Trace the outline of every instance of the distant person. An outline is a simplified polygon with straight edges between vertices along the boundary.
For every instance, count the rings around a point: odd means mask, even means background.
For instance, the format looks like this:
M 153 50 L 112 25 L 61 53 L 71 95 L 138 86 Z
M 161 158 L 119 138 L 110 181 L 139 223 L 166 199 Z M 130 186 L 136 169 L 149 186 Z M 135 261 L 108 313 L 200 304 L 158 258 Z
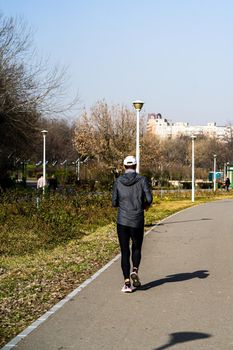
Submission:
M 57 188 L 57 178 L 56 180 L 55 175 L 52 175 L 48 182 L 49 188 L 49 190 L 53 190 L 51 191 L 55 192 Z
M 134 287 L 140 287 L 141 283 L 139 278 L 138 271 L 141 259 L 141 251 L 144 233 L 144 209 L 148 209 L 152 202 L 152 194 L 146 177 L 140 175 L 136 173 L 136 160 L 134 156 L 129 156 L 124 159 L 125 174 L 120 176 L 115 180 L 112 193 L 112 203 L 113 207 L 118 207 L 117 226 L 117 230 L 121 253 L 121 266 L 124 278 L 124 285 L 121 292 L 131 293 L 132 291 L 130 276 Z M 130 273 L 131 266 L 130 265 L 130 239 L 132 242 L 132 260 L 133 268 L 131 274 Z
M 227 191 L 229 191 L 229 187 L 231 183 L 230 184 L 230 179 L 227 177 L 225 181 L 225 186 Z
M 42 174 L 40 174 L 39 176 L 38 174 L 37 181 L 37 190 L 42 190 L 44 186 L 44 179 Z
M 27 183 L 26 178 L 24 175 L 22 178 L 22 184 L 25 189 L 27 187 Z

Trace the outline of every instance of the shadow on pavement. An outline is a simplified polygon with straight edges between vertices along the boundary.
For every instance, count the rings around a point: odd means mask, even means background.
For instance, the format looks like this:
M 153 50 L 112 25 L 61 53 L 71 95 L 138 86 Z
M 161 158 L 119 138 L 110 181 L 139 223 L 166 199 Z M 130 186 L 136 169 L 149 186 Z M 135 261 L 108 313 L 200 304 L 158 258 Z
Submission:
M 206 333 L 194 332 L 178 332 L 170 334 L 170 339 L 168 343 L 153 350 L 162 350 L 175 345 L 179 343 L 183 343 L 185 342 L 197 340 L 201 339 L 205 339 L 211 337 L 212 335 Z
M 213 220 L 212 218 L 204 218 L 200 219 L 191 220 L 181 221 L 175 221 L 163 223 L 159 223 L 145 224 L 145 227 L 159 226 L 163 226 L 169 224 L 183 223 L 188 222 L 202 221 Z
M 166 276 L 166 278 L 161 279 L 152 281 L 145 284 L 136 290 L 138 291 L 143 290 L 147 290 L 161 285 L 165 283 L 178 282 L 180 282 L 188 280 L 195 278 L 201 278 L 199 279 L 207 278 L 209 275 L 208 270 L 201 270 L 190 273 L 182 273 Z

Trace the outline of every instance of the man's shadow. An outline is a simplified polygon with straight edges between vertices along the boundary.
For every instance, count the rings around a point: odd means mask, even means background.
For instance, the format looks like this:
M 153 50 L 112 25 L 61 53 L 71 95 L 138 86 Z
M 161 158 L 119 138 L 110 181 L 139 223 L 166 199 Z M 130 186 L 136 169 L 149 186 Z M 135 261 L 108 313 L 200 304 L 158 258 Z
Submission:
M 139 288 L 136 290 L 147 290 L 161 285 L 165 283 L 178 282 L 180 282 L 188 280 L 195 278 L 201 278 L 199 279 L 207 278 L 209 275 L 208 270 L 200 270 L 189 273 L 182 273 L 171 275 L 166 276 L 166 278 L 164 278 L 157 280 L 152 281 L 147 283 L 143 285 Z
M 153 350 L 163 350 L 167 348 L 175 345 L 179 343 L 183 343 L 185 342 L 197 340 L 204 339 L 211 337 L 211 335 L 206 333 L 196 332 L 177 332 L 170 334 L 170 338 L 168 343 Z

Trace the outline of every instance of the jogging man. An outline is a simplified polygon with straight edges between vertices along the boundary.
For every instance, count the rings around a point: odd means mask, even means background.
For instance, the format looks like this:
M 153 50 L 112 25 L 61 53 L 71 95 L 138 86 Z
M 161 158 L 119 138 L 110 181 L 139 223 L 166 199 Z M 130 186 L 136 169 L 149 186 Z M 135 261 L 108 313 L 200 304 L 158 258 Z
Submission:
M 146 177 L 140 175 L 136 173 L 136 159 L 132 156 L 127 156 L 124 160 L 125 174 L 117 178 L 113 186 L 112 199 L 112 203 L 113 207 L 118 207 L 117 224 L 117 230 L 121 253 L 121 265 L 124 278 L 124 285 L 121 291 L 128 293 L 132 292 L 130 277 L 131 277 L 134 287 L 140 287 L 141 283 L 138 275 L 138 271 L 141 259 L 141 251 L 144 233 L 144 209 L 146 209 L 152 204 L 152 194 Z M 132 242 L 132 260 L 133 268 L 130 275 L 130 239 Z

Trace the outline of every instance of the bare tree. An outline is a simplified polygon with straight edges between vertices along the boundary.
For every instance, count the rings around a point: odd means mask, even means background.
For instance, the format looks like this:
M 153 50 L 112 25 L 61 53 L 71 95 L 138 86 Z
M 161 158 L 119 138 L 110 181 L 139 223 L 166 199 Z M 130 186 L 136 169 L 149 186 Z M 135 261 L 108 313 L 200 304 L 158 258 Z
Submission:
M 45 119 L 45 118 L 41 120 L 39 125 L 41 125 L 40 129 L 46 129 L 48 132 L 46 139 L 46 159 L 51 162 L 52 161 L 58 161 L 60 162 L 66 160 L 69 162 L 75 161 L 78 157 L 78 155 L 74 148 L 72 140 L 74 135 L 74 128 L 75 128 L 74 124 L 70 124 L 67 120 L 63 119 Z M 34 158 L 38 160 L 42 159 L 42 138 L 40 134 L 39 137 L 38 144 Z
M 160 177 L 160 176 L 162 169 L 163 157 L 161 144 L 161 140 L 155 136 L 148 133 L 143 136 L 141 140 L 141 145 L 140 149 L 141 153 L 141 170 L 156 177 Z
M 130 153 L 134 153 L 135 149 L 135 134 L 136 126 L 134 113 L 126 108 L 127 107 L 117 105 L 110 108 L 105 101 L 100 101 L 93 106 L 90 113 L 84 112 L 77 124 L 75 129 L 74 144 L 77 151 L 80 155 L 88 155 L 108 166 L 118 167 L 122 162 L 123 157 Z
M 224 163 L 225 161 L 225 150 L 226 144 L 220 141 L 215 138 L 211 138 L 203 136 L 203 137 L 198 138 L 195 143 L 195 151 L 196 165 L 197 167 L 210 170 L 213 169 L 213 164 L 214 154 L 218 155 L 217 156 L 217 162 L 219 165 Z M 190 158 L 191 156 L 191 146 L 190 148 Z
M 3 159 L 4 155 L 14 152 L 18 155 L 23 153 L 25 155 L 31 152 L 34 141 L 39 130 L 38 123 L 42 116 L 55 115 L 59 113 L 68 111 L 76 100 L 71 103 L 61 106 L 60 102 L 63 92 L 62 88 L 63 86 L 64 70 L 55 67 L 54 70 L 48 70 L 46 62 L 41 61 L 34 64 L 35 60 L 34 51 L 31 45 L 31 32 L 23 22 L 12 18 L 6 18 L 1 15 L 0 18 L 0 159 Z

